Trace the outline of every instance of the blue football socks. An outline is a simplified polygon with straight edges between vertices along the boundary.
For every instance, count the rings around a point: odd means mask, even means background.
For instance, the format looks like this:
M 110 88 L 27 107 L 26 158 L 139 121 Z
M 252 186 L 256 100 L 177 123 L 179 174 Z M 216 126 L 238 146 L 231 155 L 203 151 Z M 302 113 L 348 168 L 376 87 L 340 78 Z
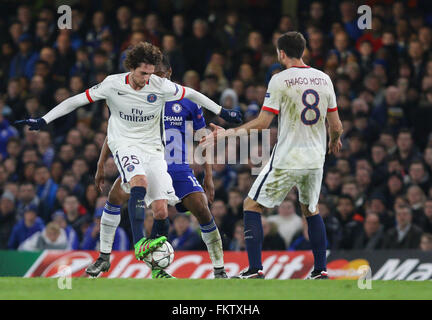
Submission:
M 306 218 L 308 225 L 308 232 L 309 238 L 311 245 L 314 258 L 314 271 L 326 271 L 326 247 L 327 243 L 325 226 L 322 217 L 318 214 L 311 216 Z
M 255 272 L 263 269 L 261 257 L 262 250 L 263 236 L 263 231 L 261 219 L 261 214 L 257 212 L 251 211 L 244 211 L 244 234 L 246 246 L 249 262 L 249 270 Z
M 128 202 L 128 210 L 134 244 L 135 244 L 144 237 L 143 230 L 144 221 L 145 215 L 145 207 L 144 198 L 146 194 L 146 189 L 143 187 L 132 187 L 131 189 L 130 198 Z

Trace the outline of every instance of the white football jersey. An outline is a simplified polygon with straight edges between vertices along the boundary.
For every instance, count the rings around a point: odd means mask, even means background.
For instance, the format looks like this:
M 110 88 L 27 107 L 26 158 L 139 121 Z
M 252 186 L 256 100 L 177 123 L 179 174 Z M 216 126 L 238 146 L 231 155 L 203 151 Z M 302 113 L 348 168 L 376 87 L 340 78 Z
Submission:
M 332 82 L 328 75 L 319 70 L 306 66 L 301 67 L 292 67 L 274 75 L 270 80 L 262 109 L 278 114 L 278 141 L 274 148 L 271 161 L 273 167 L 283 169 L 313 169 L 322 168 L 324 163 L 326 150 L 326 130 L 325 121 L 327 112 L 337 111 L 336 98 Z
M 185 94 L 185 89 L 180 85 L 174 83 L 168 79 L 159 77 L 152 74 L 148 82 L 142 89 L 137 91 L 133 89 L 129 83 L 129 79 L 130 73 L 109 75 L 100 83 L 85 91 L 87 97 L 90 102 L 105 99 L 110 111 L 107 133 L 108 141 L 108 145 L 112 152 L 120 147 L 137 144 L 149 145 L 149 151 L 155 150 L 163 153 L 163 147 L 165 143 L 165 134 L 163 116 L 165 102 L 170 101 L 181 100 Z

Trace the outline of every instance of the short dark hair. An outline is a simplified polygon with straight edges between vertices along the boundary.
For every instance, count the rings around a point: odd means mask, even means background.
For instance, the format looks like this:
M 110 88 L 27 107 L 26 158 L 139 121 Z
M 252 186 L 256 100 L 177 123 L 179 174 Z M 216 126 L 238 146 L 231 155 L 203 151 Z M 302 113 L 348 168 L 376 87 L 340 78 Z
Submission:
M 161 60 L 161 61 L 158 68 L 163 72 L 168 72 L 171 68 L 171 66 L 170 61 L 168 55 L 164 54 L 163 53 Z
M 293 31 L 282 34 L 278 39 L 277 42 L 277 48 L 283 51 L 288 57 L 292 58 L 296 58 L 298 59 L 302 57 L 304 50 L 306 46 L 306 40 L 300 32 Z
M 162 54 L 158 47 L 155 46 L 150 43 L 146 42 L 140 42 L 129 50 L 126 55 L 126 57 L 124 61 L 124 65 L 127 70 L 134 69 L 138 68 L 142 63 L 148 64 L 156 66 L 161 62 L 162 58 Z

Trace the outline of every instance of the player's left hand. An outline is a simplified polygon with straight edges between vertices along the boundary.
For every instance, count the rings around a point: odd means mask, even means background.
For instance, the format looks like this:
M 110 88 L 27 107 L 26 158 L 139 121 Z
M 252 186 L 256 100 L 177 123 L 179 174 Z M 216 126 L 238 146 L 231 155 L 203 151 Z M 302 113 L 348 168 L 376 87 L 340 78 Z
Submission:
M 34 131 L 39 130 L 47 125 L 46 121 L 42 118 L 38 118 L 34 119 L 29 118 L 29 119 L 15 121 L 14 125 L 15 124 L 17 124 L 21 125 L 22 124 L 27 125 L 31 128 L 29 128 L 30 131 Z
M 217 138 L 223 135 L 225 131 L 225 129 L 212 123 L 210 123 L 210 126 L 213 131 L 208 135 L 204 137 L 201 139 L 199 144 L 203 147 L 208 147 L 206 146 L 214 145 Z
M 206 194 L 209 204 L 212 204 L 214 200 L 215 190 L 213 181 L 212 177 L 208 177 L 207 174 L 204 178 L 203 185 L 204 190 Z
M 220 113 L 219 116 L 226 121 L 230 123 L 242 124 L 241 123 L 243 122 L 241 112 L 236 110 L 222 108 Z

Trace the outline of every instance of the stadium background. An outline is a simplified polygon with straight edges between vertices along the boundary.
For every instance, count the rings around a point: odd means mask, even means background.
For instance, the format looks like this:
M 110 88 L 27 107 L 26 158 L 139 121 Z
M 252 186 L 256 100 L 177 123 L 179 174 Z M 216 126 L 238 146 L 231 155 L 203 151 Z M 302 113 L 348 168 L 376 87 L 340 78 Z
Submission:
M 105 165 L 105 183 L 102 195 L 96 190 L 93 179 L 100 149 L 105 138 L 108 112 L 103 102 L 96 102 L 54 122 L 45 132 L 33 132 L 13 125 L 14 120 L 41 116 L 61 101 L 94 85 L 112 73 L 124 72 L 122 64 L 128 46 L 139 41 L 148 41 L 159 46 L 169 56 L 173 69 L 173 80 L 198 90 L 225 107 L 242 109 L 246 122 L 254 118 L 260 110 L 270 76 L 281 70 L 273 44 L 280 34 L 292 30 L 301 30 L 309 43 L 303 58 L 306 64 L 324 71 L 333 79 L 339 111 L 344 126 L 343 149 L 340 155 L 327 157 L 319 210 L 326 224 L 329 250 L 361 250 L 404 249 L 403 254 L 432 250 L 432 140 L 430 122 L 432 118 L 432 9 L 429 1 L 269 1 L 261 0 L 225 1 L 122 1 L 121 5 L 111 1 L 71 1 L 73 30 L 58 30 L 56 7 L 64 3 L 52 1 L 2 1 L 0 13 L 1 60 L 0 65 L 0 250 L 82 249 L 98 250 L 97 243 L 101 210 L 118 172 L 111 158 Z M 214 165 L 215 200 L 211 209 L 223 237 L 224 249 L 228 251 L 244 251 L 242 203 L 255 177 L 251 175 L 249 165 Z M 297 195 L 294 189 L 279 208 L 265 211 L 263 250 L 295 251 L 310 249 L 298 206 Z M 198 234 L 198 224 L 194 218 L 177 217 L 176 209 L 170 208 L 170 240 L 177 250 L 206 250 Z M 126 205 L 122 211 L 122 222 L 116 235 L 115 250 L 131 250 L 129 224 Z M 368 3 L 372 8 L 372 30 L 360 30 L 357 25 L 357 6 Z M 53 245 L 43 240 L 46 225 L 58 236 Z M 146 210 L 145 232 L 151 227 L 151 211 Z M 206 113 L 206 119 L 226 127 L 222 121 Z M 201 166 L 192 166 L 200 182 L 203 174 Z M 271 142 L 275 144 L 277 128 L 273 124 Z M 32 237 L 41 241 L 25 241 Z

